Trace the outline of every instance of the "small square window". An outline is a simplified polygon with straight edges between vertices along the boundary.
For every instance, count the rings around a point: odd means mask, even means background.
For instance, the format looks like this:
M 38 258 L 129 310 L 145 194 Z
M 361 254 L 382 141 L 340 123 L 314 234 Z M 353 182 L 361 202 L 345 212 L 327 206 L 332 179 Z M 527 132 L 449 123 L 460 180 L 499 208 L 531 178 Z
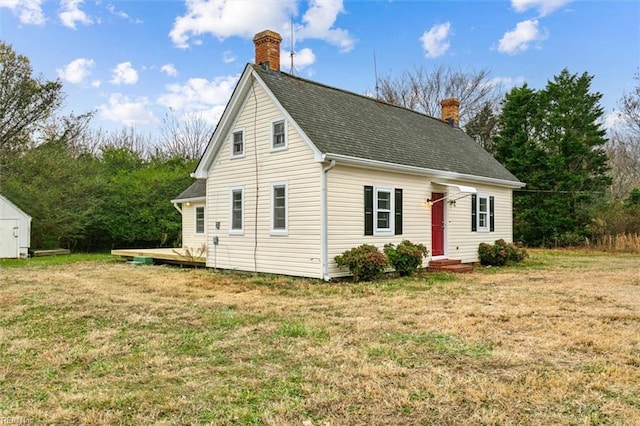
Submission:
M 282 148 L 286 147 L 286 134 L 285 130 L 286 128 L 284 119 L 279 121 L 272 122 L 272 148 L 276 149 L 277 148 Z

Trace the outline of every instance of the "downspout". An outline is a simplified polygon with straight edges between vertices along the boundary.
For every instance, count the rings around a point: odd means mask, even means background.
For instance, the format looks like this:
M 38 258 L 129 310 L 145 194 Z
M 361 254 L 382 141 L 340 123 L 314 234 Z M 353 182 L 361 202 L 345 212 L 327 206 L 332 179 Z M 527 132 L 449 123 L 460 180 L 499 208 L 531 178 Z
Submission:
M 178 205 L 178 203 L 173 203 L 174 208 L 182 215 L 182 210 Z
M 328 273 L 328 182 L 327 173 L 335 167 L 335 160 L 331 160 L 328 166 L 324 167 L 322 170 L 322 183 L 321 206 L 321 224 L 322 222 L 321 243 L 322 271 L 323 280 L 328 281 L 331 279 Z

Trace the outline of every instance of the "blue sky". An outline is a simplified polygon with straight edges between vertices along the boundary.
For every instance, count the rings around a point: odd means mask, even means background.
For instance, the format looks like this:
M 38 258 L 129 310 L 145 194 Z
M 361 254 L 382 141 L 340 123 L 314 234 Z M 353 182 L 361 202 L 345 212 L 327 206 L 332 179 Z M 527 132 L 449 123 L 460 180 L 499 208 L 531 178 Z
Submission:
M 141 1 L 77 0 L 0 0 L 0 39 L 30 59 L 35 72 L 49 79 L 59 78 L 65 86 L 67 112 L 97 111 L 92 125 L 110 130 L 133 126 L 138 131 L 153 133 L 170 107 L 178 117 L 197 113 L 213 125 L 217 122 L 246 63 L 254 60 L 253 34 L 269 28 L 283 35 L 283 70 L 289 71 L 291 21 L 295 29 L 295 70 L 298 75 L 358 93 L 371 93 L 375 87 L 373 56 L 375 51 L 378 75 L 398 75 L 417 66 L 449 66 L 466 70 L 488 69 L 493 79 L 508 88 L 525 83 L 540 89 L 566 66 L 572 74 L 587 72 L 595 77 L 591 88 L 604 94 L 602 101 L 609 125 L 615 122 L 614 110 L 619 99 L 634 86 L 633 76 L 640 68 L 640 1 L 513 0 L 509 1 L 406 1 L 186 0 Z

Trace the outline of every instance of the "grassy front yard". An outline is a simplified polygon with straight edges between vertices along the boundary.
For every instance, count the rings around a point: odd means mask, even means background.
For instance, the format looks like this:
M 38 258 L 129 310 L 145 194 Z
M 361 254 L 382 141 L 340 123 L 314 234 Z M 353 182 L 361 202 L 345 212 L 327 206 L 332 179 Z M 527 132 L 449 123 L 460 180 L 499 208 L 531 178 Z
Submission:
M 489 269 L 462 276 L 433 275 L 368 284 L 329 284 L 281 277 L 216 274 L 208 270 L 118 264 L 106 257 L 74 263 L 25 262 L 0 266 L 0 419 L 22 420 L 40 424 L 357 424 L 640 424 L 640 260 L 637 256 L 565 251 L 533 251 L 531 259 L 517 268 Z

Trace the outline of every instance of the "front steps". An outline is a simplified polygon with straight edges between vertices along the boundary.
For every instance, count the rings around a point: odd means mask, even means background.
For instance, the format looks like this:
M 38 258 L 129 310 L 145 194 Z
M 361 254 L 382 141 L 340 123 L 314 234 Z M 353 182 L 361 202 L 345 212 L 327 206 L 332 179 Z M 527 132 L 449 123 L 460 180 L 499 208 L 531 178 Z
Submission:
M 474 268 L 472 264 L 464 264 L 458 259 L 444 259 L 442 260 L 434 260 L 430 261 L 426 271 L 431 272 L 440 272 L 463 273 L 467 273 L 472 272 Z

